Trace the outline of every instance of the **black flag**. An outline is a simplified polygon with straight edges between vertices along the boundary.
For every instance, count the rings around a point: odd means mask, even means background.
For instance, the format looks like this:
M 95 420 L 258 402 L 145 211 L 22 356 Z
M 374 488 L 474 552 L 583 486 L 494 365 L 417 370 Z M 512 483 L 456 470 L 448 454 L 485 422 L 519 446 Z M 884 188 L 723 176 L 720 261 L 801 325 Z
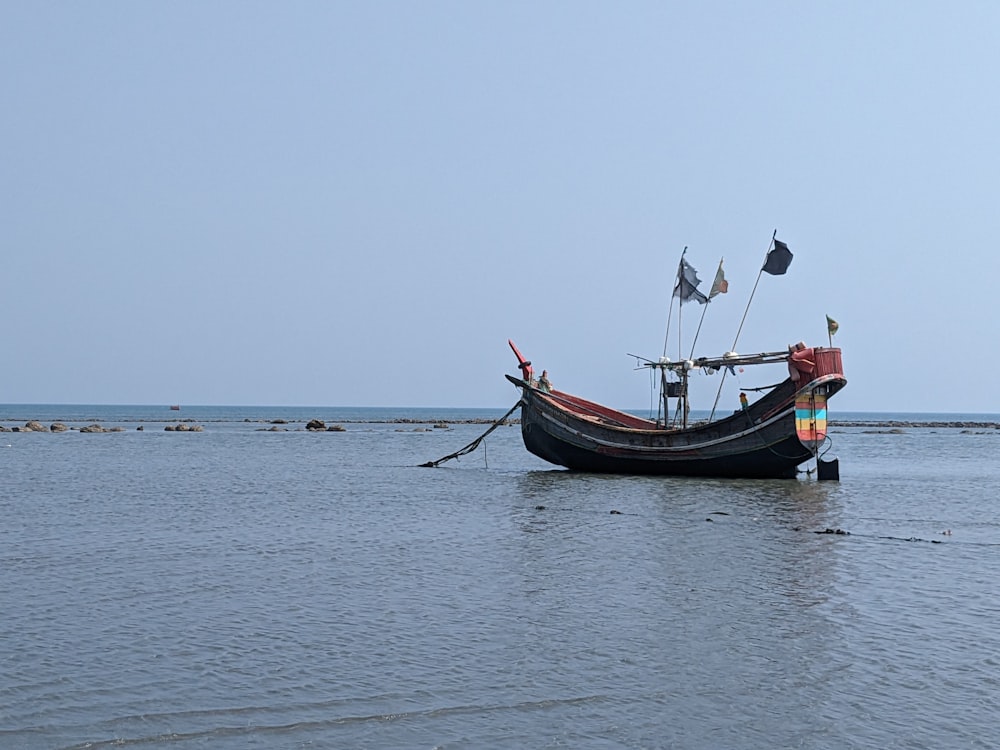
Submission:
M 762 271 L 772 275 L 783 275 L 787 270 L 792 260 L 793 256 L 787 245 L 783 242 L 778 240 L 774 240 L 774 247 L 768 254 L 764 265 Z

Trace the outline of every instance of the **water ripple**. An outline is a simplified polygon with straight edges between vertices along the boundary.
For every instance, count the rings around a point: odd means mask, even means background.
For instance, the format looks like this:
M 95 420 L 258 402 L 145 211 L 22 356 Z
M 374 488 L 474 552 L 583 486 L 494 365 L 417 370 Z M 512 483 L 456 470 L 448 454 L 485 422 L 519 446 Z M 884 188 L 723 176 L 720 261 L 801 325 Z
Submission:
M 499 430 L 490 437 L 490 458 L 429 471 L 416 465 L 469 442 L 482 428 L 468 424 L 444 434 L 361 430 L 330 436 L 209 432 L 195 436 L 136 434 L 100 441 L 37 436 L 4 453 L 0 538 L 0 639 L 5 657 L 0 679 L 0 745 L 21 748 L 147 746 L 234 748 L 317 745 L 356 747 L 910 747 L 988 745 L 1000 709 L 994 587 L 1000 572 L 1000 525 L 991 513 L 1000 460 L 965 461 L 966 445 L 950 436 L 897 435 L 888 447 L 871 435 L 840 434 L 842 480 L 753 482 L 583 475 L 549 469 L 524 453 L 516 431 Z

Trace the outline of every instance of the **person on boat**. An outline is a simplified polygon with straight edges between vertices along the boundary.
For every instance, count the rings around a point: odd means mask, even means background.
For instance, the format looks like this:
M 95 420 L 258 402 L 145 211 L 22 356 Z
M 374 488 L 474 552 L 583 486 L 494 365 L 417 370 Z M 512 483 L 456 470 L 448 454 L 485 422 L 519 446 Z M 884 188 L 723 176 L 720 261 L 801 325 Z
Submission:
M 551 383 L 548 378 L 547 370 L 543 370 L 541 375 L 538 381 L 538 387 L 540 391 L 547 392 L 551 392 L 552 388 Z
M 740 391 L 739 397 L 741 408 L 744 411 L 748 409 L 748 399 L 746 393 Z

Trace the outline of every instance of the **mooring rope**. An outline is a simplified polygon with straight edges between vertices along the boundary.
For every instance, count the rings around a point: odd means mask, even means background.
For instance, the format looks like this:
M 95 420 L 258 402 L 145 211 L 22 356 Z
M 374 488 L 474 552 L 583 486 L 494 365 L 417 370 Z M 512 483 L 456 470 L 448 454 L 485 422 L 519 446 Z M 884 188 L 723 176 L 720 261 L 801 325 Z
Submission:
M 443 457 L 435 461 L 431 461 L 418 465 L 421 467 L 436 467 L 449 460 L 454 459 L 472 452 L 476 449 L 486 436 L 505 422 L 508 417 L 521 405 L 520 399 L 508 412 L 495 422 L 481 435 L 472 442 L 458 451 Z

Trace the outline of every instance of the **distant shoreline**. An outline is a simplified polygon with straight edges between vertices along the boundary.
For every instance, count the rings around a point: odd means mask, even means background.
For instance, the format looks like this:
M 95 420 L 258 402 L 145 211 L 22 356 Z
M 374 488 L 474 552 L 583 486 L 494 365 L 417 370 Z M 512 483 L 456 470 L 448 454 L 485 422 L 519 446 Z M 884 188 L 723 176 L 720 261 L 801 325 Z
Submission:
M 862 427 L 897 428 L 901 429 L 910 428 L 938 428 L 993 429 L 1000 429 L 1000 421 L 947 421 L 933 420 L 929 421 L 915 420 L 836 420 L 830 419 L 828 423 L 830 427 Z
M 1000 420 L 906 420 L 873 418 L 869 419 L 829 419 L 828 424 L 830 429 L 845 428 L 861 428 L 900 431 L 908 429 L 957 429 L 1000 430 Z M 166 425 L 168 430 L 174 425 L 233 424 L 266 425 L 274 427 L 302 425 L 301 430 L 313 420 L 308 419 L 266 418 L 252 418 L 234 419 L 216 418 L 198 419 L 187 417 L 171 418 L 137 418 L 121 420 L 106 420 L 109 424 L 122 425 Z M 456 425 L 490 425 L 498 421 L 487 417 L 461 418 L 447 417 L 443 418 L 395 417 L 386 419 L 368 418 L 337 419 L 337 424 L 382 424 L 447 426 Z M 75 425 L 99 425 L 101 420 L 59 419 L 45 423 L 35 420 L 17 424 L 0 424 L 0 432 L 57 432 L 66 430 L 51 429 L 55 425 L 63 425 L 73 431 L 80 430 Z M 504 425 L 520 425 L 520 418 L 509 418 L 502 421 Z M 31 423 L 42 424 L 42 430 L 27 428 Z M 122 431 L 122 428 L 110 429 L 105 431 Z

